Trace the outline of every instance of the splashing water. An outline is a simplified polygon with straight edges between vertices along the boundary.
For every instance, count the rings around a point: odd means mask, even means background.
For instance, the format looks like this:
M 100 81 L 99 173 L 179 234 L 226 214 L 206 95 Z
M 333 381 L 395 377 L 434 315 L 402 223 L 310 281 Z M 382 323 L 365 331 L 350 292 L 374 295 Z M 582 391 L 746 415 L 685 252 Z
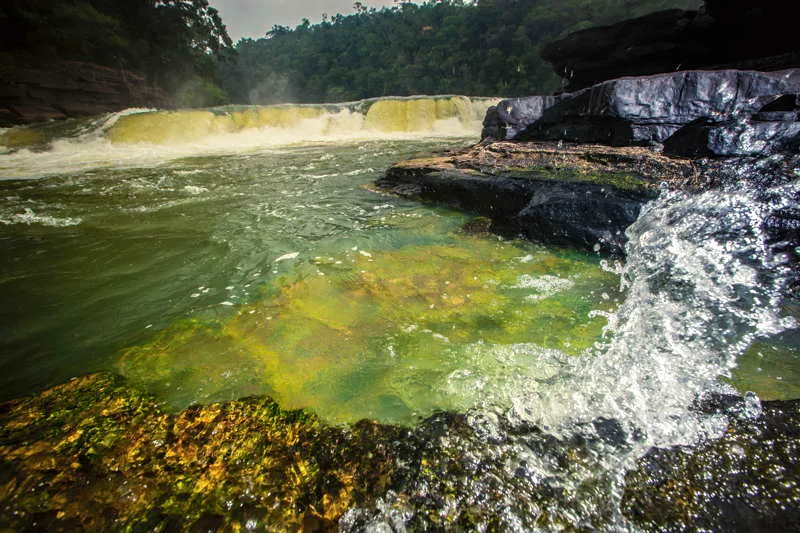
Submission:
M 779 306 L 789 270 L 784 257 L 771 254 L 760 225 L 768 213 L 783 206 L 760 202 L 757 194 L 714 191 L 692 196 L 681 193 L 669 193 L 645 208 L 638 221 L 629 228 L 628 262 L 622 269 L 622 286 L 628 294 L 620 309 L 610 316 L 609 338 L 589 358 L 563 360 L 569 367 L 561 387 L 540 391 L 535 388 L 521 395 L 513 412 L 517 417 L 553 428 L 603 417 L 619 420 L 630 434 L 652 446 L 694 441 L 690 434 L 699 427 L 687 419 L 687 409 L 700 393 L 716 386 L 718 376 L 728 376 L 739 356 L 755 338 L 777 333 L 793 325 L 793 319 L 779 317 Z
M 7 275 L 0 285 L 5 319 L 1 345 L 5 395 L 19 395 L 91 370 L 114 368 L 177 405 L 268 393 L 289 407 L 314 407 L 334 421 L 350 422 L 364 415 L 409 424 L 440 409 L 469 410 L 466 415 L 436 415 L 407 433 L 429 463 L 409 461 L 396 493 L 388 492 L 375 508 L 349 512 L 340 524 L 344 530 L 422 528 L 470 513 L 489 530 L 633 530 L 620 509 L 625 474 L 651 447 L 693 443 L 722 434 L 728 419 L 692 408 L 705 393 L 731 391 L 719 378 L 730 376 L 739 356 L 761 339 L 797 325 L 779 309 L 791 266 L 768 246 L 761 222 L 800 192 L 797 183 L 765 191 L 716 191 L 693 195 L 664 192 L 628 231 L 627 263 L 599 270 L 596 256 L 585 257 L 458 233 L 466 217 L 374 196 L 360 187 L 397 159 L 474 140 L 477 123 L 466 98 L 392 99 L 334 107 L 279 107 L 175 112 L 133 110 L 97 119 L 51 127 L 1 131 L 0 179 L 53 177 L 42 181 L 11 180 L 0 183 L 0 234 L 7 246 L 0 263 Z M 758 416 L 759 399 L 748 393 L 741 416 Z M 329 412 L 343 389 L 351 394 L 338 413 Z M 625 301 L 616 307 L 617 281 L 609 272 L 619 274 Z
M 800 186 L 796 183 L 762 193 L 715 191 L 694 195 L 667 192 L 646 207 L 637 222 L 628 229 L 627 263 L 619 268 L 626 298 L 616 312 L 610 314 L 606 337 L 583 357 L 566 357 L 558 350 L 538 351 L 530 363 L 538 369 L 538 377 L 516 384 L 512 409 L 476 409 L 468 414 L 469 436 L 447 435 L 436 437 L 437 455 L 456 454 L 459 472 L 466 472 L 453 500 L 443 505 L 435 477 L 419 473 L 404 490 L 402 498 L 390 492 L 374 510 L 354 510 L 342 519 L 342 528 L 377 530 L 389 524 L 397 530 L 422 524 L 419 507 L 408 506 L 408 501 L 427 502 L 426 514 L 444 520 L 468 509 L 473 516 L 490 516 L 483 525 L 512 530 L 554 530 L 578 528 L 625 531 L 636 530 L 620 512 L 625 474 L 650 448 L 695 444 L 706 438 L 718 438 L 728 425 L 726 416 L 699 413 L 694 407 L 703 394 L 732 391 L 718 380 L 730 374 L 740 356 L 754 340 L 797 326 L 795 319 L 780 316 L 780 304 L 791 268 L 785 256 L 771 252 L 761 224 L 768 214 L 786 206 Z M 747 393 L 740 416 L 757 417 L 761 406 L 754 393 Z

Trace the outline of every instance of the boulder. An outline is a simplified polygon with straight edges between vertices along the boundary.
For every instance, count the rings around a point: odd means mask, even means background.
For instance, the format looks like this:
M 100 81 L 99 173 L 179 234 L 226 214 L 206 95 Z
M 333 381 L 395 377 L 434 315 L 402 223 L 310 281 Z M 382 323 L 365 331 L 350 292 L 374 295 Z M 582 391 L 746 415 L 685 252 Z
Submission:
M 401 196 L 459 208 L 492 218 L 492 230 L 522 235 L 537 241 L 622 255 L 626 238 L 623 230 L 637 218 L 642 204 L 658 195 L 660 182 L 679 183 L 686 188 L 697 176 L 695 168 L 688 160 L 666 158 L 647 149 L 529 142 L 493 142 L 479 145 L 443 156 L 405 161 L 392 166 L 376 184 L 381 189 Z
M 777 70 L 800 66 L 800 53 L 797 48 L 794 26 L 800 15 L 800 3 L 780 0 L 708 0 L 700 11 L 672 9 L 653 13 L 607 26 L 591 28 L 571 34 L 546 46 L 542 52 L 542 57 L 553 65 L 557 73 L 565 78 L 566 87 L 569 91 L 584 88 L 602 81 L 625 76 L 671 72 L 681 69 L 722 69 L 739 68 L 761 70 Z
M 713 71 L 686 71 L 648 76 L 623 78 L 604 82 L 583 90 L 554 97 L 535 96 L 505 100 L 487 111 L 483 136 L 511 140 L 559 140 L 590 143 L 601 143 L 616 146 L 662 144 L 684 128 L 670 144 L 678 155 L 742 155 L 791 149 L 796 141 L 798 114 L 792 106 L 800 89 L 800 68 L 769 73 L 733 70 Z

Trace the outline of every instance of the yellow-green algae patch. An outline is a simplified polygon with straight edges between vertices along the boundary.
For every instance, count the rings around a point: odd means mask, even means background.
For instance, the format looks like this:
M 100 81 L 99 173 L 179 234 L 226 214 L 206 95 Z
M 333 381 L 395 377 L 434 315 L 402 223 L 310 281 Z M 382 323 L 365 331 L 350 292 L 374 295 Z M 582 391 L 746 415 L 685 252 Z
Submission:
M 110 374 L 96 374 L 73 380 L 32 397 L 0 404 L 0 530 L 91 531 L 256 531 L 334 530 L 338 518 L 349 508 L 385 491 L 395 467 L 387 452 L 389 443 L 401 437 L 401 429 L 363 422 L 349 429 L 325 427 L 314 415 L 304 411 L 284 411 L 266 397 L 193 407 L 174 415 L 163 412 L 156 401 Z
M 483 402 L 505 403 L 523 377 L 536 377 L 536 358 L 545 350 L 557 350 L 579 356 L 599 338 L 605 319 L 589 315 L 592 310 L 610 310 L 617 296 L 617 278 L 599 268 L 596 258 L 576 253 L 514 244 L 480 236 L 453 235 L 447 243 L 413 244 L 386 251 L 352 249 L 310 260 L 264 287 L 262 298 L 238 308 L 230 318 L 207 322 L 189 321 L 165 329 L 150 343 L 128 349 L 121 355 L 117 369 L 179 409 L 192 402 L 233 398 L 239 385 L 246 393 L 268 392 L 286 408 L 311 408 L 329 422 L 343 423 L 366 418 L 409 424 L 437 410 L 464 410 Z
M 774 336 L 755 341 L 738 359 L 736 367 L 727 381 L 743 394 L 749 391 L 756 393 L 761 400 L 788 400 L 800 398 L 800 329 L 793 328 Z M 800 307 L 796 300 L 788 300 L 783 306 L 783 315 L 794 319 L 800 325 Z
M 643 193 L 654 188 L 652 183 L 641 176 L 630 172 L 608 170 L 604 171 L 595 169 L 590 170 L 582 169 L 555 168 L 549 165 L 543 165 L 523 168 L 510 168 L 503 171 L 501 175 L 508 178 L 549 180 L 556 182 L 568 182 L 589 183 L 602 186 L 611 186 L 620 190 Z

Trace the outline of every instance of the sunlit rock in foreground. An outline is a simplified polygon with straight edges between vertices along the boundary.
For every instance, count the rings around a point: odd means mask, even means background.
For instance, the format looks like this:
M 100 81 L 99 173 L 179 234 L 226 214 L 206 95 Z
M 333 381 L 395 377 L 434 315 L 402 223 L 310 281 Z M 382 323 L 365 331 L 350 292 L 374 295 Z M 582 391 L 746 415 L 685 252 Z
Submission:
M 364 421 L 345 427 L 329 427 L 307 411 L 285 411 L 266 396 L 189 408 L 177 414 L 164 413 L 155 401 L 110 374 L 95 374 L 70 381 L 35 396 L 0 404 L 0 524 L 1 528 L 84 531 L 149 530 L 352 530 L 397 520 L 413 527 L 477 529 L 508 526 L 512 514 L 526 527 L 576 527 L 554 510 L 561 505 L 597 505 L 594 527 L 611 527 L 615 519 L 602 475 L 588 484 L 560 490 L 531 474 L 533 465 L 511 461 L 510 451 L 521 445 L 552 467 L 577 472 L 593 468 L 593 449 L 629 446 L 613 421 L 598 419 L 584 435 L 561 440 L 532 426 L 516 425 L 501 417 L 494 422 L 498 436 L 481 435 L 470 416 L 438 413 L 411 430 Z M 646 530 L 680 530 L 701 527 L 714 530 L 788 530 L 796 523 L 800 499 L 800 464 L 797 453 L 800 406 L 795 402 L 764 402 L 760 419 L 758 406 L 738 403 L 723 408 L 733 421 L 724 438 L 697 447 L 654 450 L 628 475 L 623 508 L 625 515 Z M 500 447 L 488 454 L 486 437 Z

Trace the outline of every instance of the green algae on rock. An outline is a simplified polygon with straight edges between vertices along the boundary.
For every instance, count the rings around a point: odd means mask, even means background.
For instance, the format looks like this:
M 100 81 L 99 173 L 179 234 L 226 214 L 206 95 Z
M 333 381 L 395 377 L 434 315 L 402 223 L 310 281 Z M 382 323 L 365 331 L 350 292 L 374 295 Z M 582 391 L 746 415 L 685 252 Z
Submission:
M 594 420 L 591 433 L 560 439 L 536 427 L 516 424 L 499 414 L 489 423 L 504 435 L 499 442 L 481 432 L 480 414 L 437 413 L 411 429 L 365 421 L 348 426 L 329 426 L 307 410 L 285 411 L 267 396 L 187 408 L 174 414 L 164 412 L 157 401 L 111 374 L 95 374 L 75 379 L 34 396 L 0 403 L 0 530 L 100 531 L 156 531 L 243 530 L 292 531 L 361 530 L 394 512 L 412 529 L 507 529 L 510 515 L 521 528 L 573 528 L 569 506 L 592 504 L 594 511 L 587 528 L 604 530 L 616 523 L 616 502 L 609 495 L 612 480 L 597 470 L 597 449 L 622 445 L 612 420 Z M 800 477 L 797 458 L 799 404 L 795 402 L 765 402 L 762 416 L 735 405 L 722 408 L 733 420 L 724 438 L 690 447 L 651 451 L 627 476 L 622 509 L 628 518 L 649 530 L 683 530 L 698 526 L 712 530 L 753 528 L 788 531 L 798 518 Z M 544 461 L 547 467 L 575 473 L 582 482 L 568 489 L 528 475 L 515 450 L 521 445 L 531 453 L 529 460 Z M 487 437 L 494 447 L 487 453 Z
M 537 375 L 536 356 L 544 350 L 558 350 L 575 356 L 586 352 L 600 337 L 607 320 L 591 311 L 612 311 L 619 296 L 617 276 L 601 269 L 596 257 L 566 250 L 557 251 L 480 236 L 454 234 L 439 244 L 411 244 L 387 251 L 348 249 L 335 255 L 316 257 L 265 285 L 259 299 L 235 308 L 229 317 L 206 321 L 184 321 L 164 329 L 149 342 L 123 351 L 116 369 L 177 409 L 194 402 L 232 399 L 238 394 L 268 393 L 287 408 L 311 407 L 328 422 L 353 422 L 365 417 L 408 425 L 438 410 L 465 410 L 486 401 L 505 405 L 525 376 Z

